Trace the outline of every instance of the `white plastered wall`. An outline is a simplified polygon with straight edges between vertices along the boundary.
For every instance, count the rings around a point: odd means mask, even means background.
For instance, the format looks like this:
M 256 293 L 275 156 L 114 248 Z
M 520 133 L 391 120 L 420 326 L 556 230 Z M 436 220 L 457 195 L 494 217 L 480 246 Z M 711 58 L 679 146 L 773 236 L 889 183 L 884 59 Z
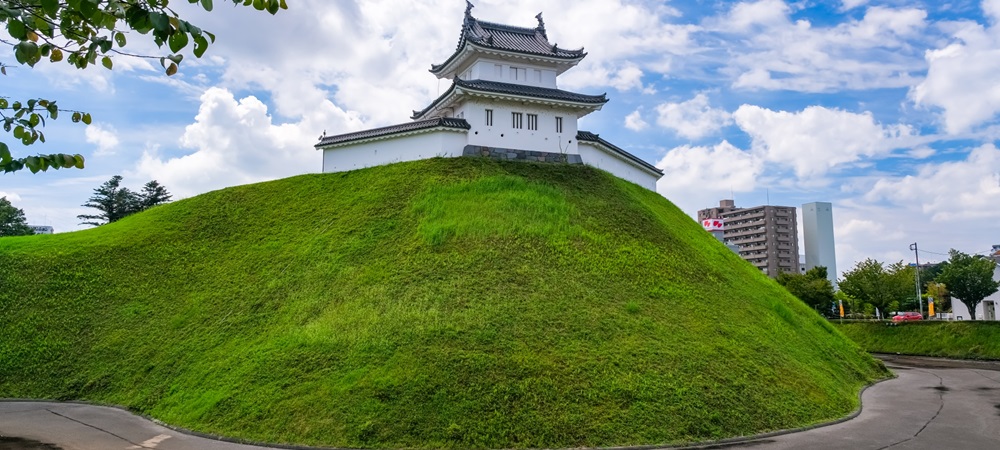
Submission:
M 468 144 L 473 145 L 555 153 L 579 154 L 576 138 L 577 130 L 577 112 L 540 105 L 524 104 L 509 102 L 492 102 L 468 101 L 456 109 L 456 115 L 465 119 L 472 126 L 468 133 Z M 538 130 L 528 130 L 528 114 L 536 114 L 538 118 Z M 518 129 L 513 128 L 513 112 L 522 112 L 522 127 Z M 493 121 L 491 127 L 486 123 L 486 109 L 492 110 Z M 556 117 L 562 117 L 562 133 L 556 132 Z
M 599 146 L 592 145 L 588 142 L 581 142 L 579 146 L 579 150 L 583 163 L 606 171 L 618 177 L 637 184 L 652 191 L 656 191 L 656 182 L 660 176 L 652 174 L 640 168 L 633 163 L 626 161 L 620 157 L 609 153 Z
M 461 157 L 468 138 L 464 131 L 438 130 L 388 139 L 371 141 L 347 146 L 327 149 L 323 149 L 323 172 L 339 172 L 399 162 L 427 159 L 435 157 Z
M 524 64 L 498 60 L 486 59 L 481 59 L 459 75 L 462 80 L 484 80 L 553 88 L 557 87 L 556 81 L 557 75 L 556 71 L 550 68 L 539 65 Z

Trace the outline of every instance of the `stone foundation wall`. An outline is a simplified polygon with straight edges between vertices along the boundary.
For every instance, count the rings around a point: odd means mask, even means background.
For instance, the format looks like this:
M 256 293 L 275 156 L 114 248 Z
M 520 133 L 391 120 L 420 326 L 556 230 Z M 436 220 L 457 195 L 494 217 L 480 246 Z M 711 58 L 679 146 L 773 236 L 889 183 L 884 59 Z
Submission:
M 569 154 L 522 150 L 491 147 L 472 145 L 466 145 L 463 152 L 463 156 L 468 157 L 485 157 L 498 160 L 512 160 L 542 162 L 554 163 L 583 164 L 580 154 Z

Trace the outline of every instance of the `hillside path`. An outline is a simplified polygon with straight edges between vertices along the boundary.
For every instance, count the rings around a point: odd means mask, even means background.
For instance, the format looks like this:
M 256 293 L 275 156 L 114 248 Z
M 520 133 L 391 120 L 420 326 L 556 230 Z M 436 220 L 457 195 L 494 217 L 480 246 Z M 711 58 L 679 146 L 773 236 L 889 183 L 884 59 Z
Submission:
M 859 416 L 849 421 L 801 432 L 735 443 L 710 445 L 694 448 L 813 449 L 877 450 L 960 449 L 997 449 L 1000 437 L 1000 364 L 960 362 L 925 358 L 880 356 L 899 378 L 880 383 L 866 390 L 862 397 L 863 409 Z M 169 450 L 257 450 L 270 448 L 224 442 L 181 433 L 119 409 L 70 403 L 32 402 L 0 402 L 0 436 L 23 438 L 29 440 L 16 446 L 0 437 L 0 448 L 35 450 L 121 450 L 146 449 Z

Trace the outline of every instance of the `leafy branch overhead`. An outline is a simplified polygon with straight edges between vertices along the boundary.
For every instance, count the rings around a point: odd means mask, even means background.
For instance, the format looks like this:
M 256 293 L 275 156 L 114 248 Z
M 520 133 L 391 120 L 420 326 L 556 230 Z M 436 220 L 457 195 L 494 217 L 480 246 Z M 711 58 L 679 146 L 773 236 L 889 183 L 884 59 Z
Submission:
M 200 58 L 215 40 L 215 35 L 181 18 L 170 6 L 170 0 L 0 0 L 0 19 L 13 41 L 0 39 L 4 43 L 11 46 L 16 63 L 33 67 L 42 60 L 53 63 L 66 62 L 81 70 L 99 64 L 108 69 L 114 69 L 113 57 L 122 56 L 158 59 L 167 76 L 175 74 L 183 58 L 181 51 L 189 47 L 194 56 Z M 45 118 L 56 119 L 59 111 L 53 100 L 37 99 L 20 101 L 3 98 L 0 108 L 5 132 L 11 132 L 25 146 L 46 140 L 39 128 L 45 127 Z M 55 168 L 84 167 L 82 155 L 54 154 L 14 158 L 6 144 L 0 144 L 0 168 L 6 173 L 28 168 L 33 172 Z M 142 55 L 125 52 L 130 31 L 149 36 L 158 47 L 166 45 L 171 53 L 165 56 Z M 235 5 L 247 6 L 274 14 L 287 7 L 285 0 L 232 0 Z M 74 122 L 91 123 L 90 114 L 72 110 Z M 211 12 L 214 6 L 212 0 L 186 0 Z M 0 73 L 6 74 L 7 65 L 0 61 Z

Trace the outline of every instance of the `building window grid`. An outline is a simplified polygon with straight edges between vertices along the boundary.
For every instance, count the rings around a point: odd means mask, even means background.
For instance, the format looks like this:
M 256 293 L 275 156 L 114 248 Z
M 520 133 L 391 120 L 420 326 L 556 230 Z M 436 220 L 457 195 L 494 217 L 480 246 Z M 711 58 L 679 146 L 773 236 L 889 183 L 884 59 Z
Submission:
M 485 112 L 485 122 L 486 126 L 492 126 L 493 124 L 493 110 L 491 109 L 486 109 Z
M 531 113 L 527 114 L 527 129 L 530 130 L 537 130 L 538 128 L 538 115 L 536 114 L 529 114 Z
M 512 127 L 515 129 L 523 129 L 523 113 L 519 112 L 512 112 Z
M 558 133 L 562 133 L 563 131 L 563 118 L 561 117 L 555 117 L 555 122 L 556 132 Z

